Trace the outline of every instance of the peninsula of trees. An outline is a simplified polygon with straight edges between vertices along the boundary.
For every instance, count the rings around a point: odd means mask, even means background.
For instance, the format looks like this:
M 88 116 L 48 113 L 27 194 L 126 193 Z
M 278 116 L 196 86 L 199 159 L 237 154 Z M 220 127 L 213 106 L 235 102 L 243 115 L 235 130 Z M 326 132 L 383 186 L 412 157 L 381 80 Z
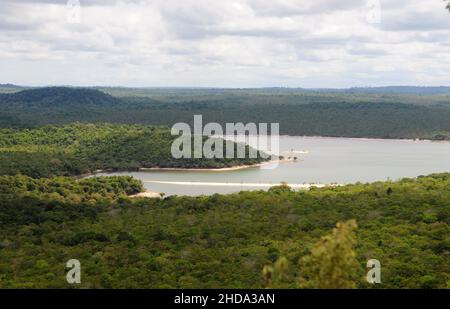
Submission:
M 0 129 L 0 175 L 12 175 L 21 174 L 35 177 L 68 176 L 75 176 L 93 172 L 98 170 L 113 171 L 129 171 L 152 167 L 169 168 L 219 168 L 260 163 L 266 160 L 258 153 L 257 158 L 252 158 L 248 155 L 250 148 L 246 147 L 246 158 L 211 158 L 185 158 L 175 159 L 171 153 L 171 144 L 177 136 L 172 135 L 168 127 L 136 125 L 102 124 L 91 124 L 75 123 L 61 126 L 48 126 L 32 129 Z M 224 141 L 224 152 L 227 147 L 237 147 L 233 142 Z

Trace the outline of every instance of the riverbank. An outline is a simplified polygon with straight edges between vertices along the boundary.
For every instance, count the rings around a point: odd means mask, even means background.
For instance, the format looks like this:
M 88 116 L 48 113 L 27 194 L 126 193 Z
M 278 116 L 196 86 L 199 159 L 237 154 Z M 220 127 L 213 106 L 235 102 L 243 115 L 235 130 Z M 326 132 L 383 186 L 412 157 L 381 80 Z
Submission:
M 349 139 L 358 140 L 381 141 L 385 141 L 416 142 L 427 142 L 446 143 L 450 143 L 450 139 L 439 139 L 421 138 L 417 137 L 417 138 L 404 137 L 406 138 L 396 137 L 389 138 L 375 137 L 355 137 L 337 136 L 305 135 L 296 135 L 282 134 L 278 137 L 287 137 L 294 138 L 299 137 L 303 138 L 324 139 Z
M 222 172 L 239 170 L 251 168 L 262 167 L 274 164 L 274 165 L 282 163 L 296 162 L 300 160 L 286 159 L 278 159 L 276 160 L 272 160 L 260 163 L 248 165 L 241 165 L 229 167 L 219 168 L 167 168 L 163 167 L 143 168 L 139 168 L 139 171 L 183 171 L 204 172 Z
M 145 183 L 157 184 L 176 185 L 186 186 L 225 187 L 255 188 L 267 189 L 273 187 L 283 185 L 288 185 L 291 189 L 304 190 L 309 190 L 312 188 L 319 188 L 332 187 L 343 186 L 343 184 L 318 184 L 314 183 L 306 184 L 301 184 L 269 183 L 236 183 L 214 182 L 185 182 L 163 181 L 142 181 Z M 133 198 L 160 198 L 162 197 L 160 193 L 147 190 L 145 192 L 141 192 L 137 194 L 131 195 L 128 197 Z
M 204 172 L 220 172 L 233 171 L 251 168 L 263 167 L 269 165 L 274 164 L 274 165 L 282 163 L 297 162 L 301 160 L 287 159 L 278 159 L 276 160 L 272 160 L 255 164 L 247 165 L 242 165 L 220 168 L 181 168 L 159 167 L 153 167 L 149 168 L 143 167 L 137 169 L 138 172 L 153 171 L 181 171 Z M 128 172 L 132 172 L 132 170 L 124 171 L 115 171 L 107 169 L 103 170 L 99 169 L 90 173 L 86 173 L 75 176 L 78 178 L 83 178 L 95 176 L 95 175 L 105 173 Z
M 252 187 L 259 188 L 257 187 L 266 188 L 270 188 L 276 186 L 282 185 L 286 185 L 293 189 L 299 189 L 308 190 L 312 188 L 317 188 L 332 187 L 341 186 L 344 184 L 330 184 L 308 183 L 300 184 L 278 183 L 243 183 L 221 182 L 195 182 L 191 181 L 189 182 L 167 181 L 143 181 L 144 183 L 163 184 L 175 185 L 190 186 L 208 186 L 231 187 Z

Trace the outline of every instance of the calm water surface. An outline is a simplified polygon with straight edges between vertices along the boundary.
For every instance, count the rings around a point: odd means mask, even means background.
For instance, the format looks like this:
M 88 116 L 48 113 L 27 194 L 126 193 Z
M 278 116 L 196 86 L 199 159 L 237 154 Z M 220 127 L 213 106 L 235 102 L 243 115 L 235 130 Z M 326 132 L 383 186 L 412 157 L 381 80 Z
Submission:
M 394 180 L 406 177 L 413 177 L 438 172 L 450 172 L 450 142 L 415 141 L 405 140 L 389 140 L 311 137 L 295 137 L 281 136 L 280 141 L 280 151 L 287 151 L 294 150 L 308 152 L 297 154 L 299 161 L 282 163 L 272 169 L 258 167 L 232 171 L 155 171 L 115 173 L 112 175 L 130 175 L 143 181 L 149 191 L 164 192 L 168 195 L 194 195 L 237 192 L 242 190 L 267 189 L 271 184 L 275 185 L 284 182 L 293 184 L 312 183 L 339 183 L 370 182 L 390 179 Z

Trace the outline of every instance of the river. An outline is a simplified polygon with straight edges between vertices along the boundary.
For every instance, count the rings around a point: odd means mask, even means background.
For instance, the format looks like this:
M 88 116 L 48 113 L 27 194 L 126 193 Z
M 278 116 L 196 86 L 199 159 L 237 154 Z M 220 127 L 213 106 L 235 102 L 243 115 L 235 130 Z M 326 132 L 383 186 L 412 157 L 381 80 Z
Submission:
M 406 177 L 413 177 L 438 172 L 450 172 L 450 142 L 441 142 L 421 141 L 343 138 L 309 137 L 280 136 L 280 150 L 284 155 L 289 154 L 293 148 L 298 161 L 282 163 L 270 170 L 268 166 L 229 171 L 150 171 L 110 173 L 101 175 L 130 175 L 143 181 L 148 190 L 156 192 L 163 192 L 167 195 L 194 195 L 237 192 L 242 190 L 267 189 L 271 186 L 284 182 L 292 184 L 298 189 L 304 184 L 316 183 L 325 184 L 337 183 L 342 184 L 361 182 L 370 182 L 390 179 L 394 180 Z

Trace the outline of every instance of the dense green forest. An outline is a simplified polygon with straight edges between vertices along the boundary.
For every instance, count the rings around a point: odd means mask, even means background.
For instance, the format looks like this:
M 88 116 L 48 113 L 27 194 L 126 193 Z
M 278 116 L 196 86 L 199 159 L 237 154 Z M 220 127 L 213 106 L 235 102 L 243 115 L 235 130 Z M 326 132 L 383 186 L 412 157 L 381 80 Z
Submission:
M 192 122 L 195 114 L 202 114 L 205 122 L 217 122 L 223 125 L 228 122 L 280 123 L 280 134 L 356 137 L 450 139 L 450 95 L 444 87 L 432 90 L 420 92 L 420 88 L 393 90 L 389 88 L 376 91 L 352 89 L 345 91 L 312 91 L 279 88 L 238 90 L 216 89 L 150 89 L 100 88 L 107 93 L 94 89 L 88 89 L 56 87 L 52 88 L 41 88 L 0 94 L 0 127 L 33 127 L 50 124 L 63 124 L 77 121 L 97 123 L 106 122 L 126 124 L 145 124 L 170 126 L 178 122 Z
M 134 170 L 143 167 L 219 168 L 223 167 L 258 163 L 264 160 L 261 156 L 254 158 L 248 157 L 249 147 L 246 148 L 246 158 L 238 159 L 217 158 L 209 159 L 186 158 L 176 159 L 171 155 L 171 147 L 173 140 L 178 136 L 172 136 L 169 128 L 165 127 L 134 125 L 100 124 L 86 124 L 76 123 L 62 126 L 47 126 L 35 129 L 0 129 L 0 175 L 10 175 L 21 174 L 36 177 L 48 177 L 58 175 L 78 175 L 100 170 L 116 171 L 121 170 Z M 232 143 L 227 141 L 223 148 L 225 153 L 226 147 L 237 147 Z
M 65 279 L 65 262 L 74 258 L 81 260 L 82 282 L 79 288 L 177 288 L 259 288 L 268 286 L 264 276 L 273 267 L 282 269 L 286 275 L 276 285 L 289 288 L 329 286 L 311 265 L 324 265 L 328 253 L 344 267 L 353 267 L 342 286 L 365 288 L 444 288 L 450 286 L 450 174 L 437 174 L 416 179 L 406 179 L 396 182 L 381 182 L 297 192 L 285 186 L 274 187 L 269 191 L 240 192 L 236 194 L 193 197 L 170 196 L 164 199 L 128 198 L 122 194 L 141 189 L 139 184 L 128 178 L 117 177 L 82 180 L 61 177 L 48 180 L 37 180 L 22 176 L 0 176 L 0 288 L 69 287 Z M 374 286 L 365 282 L 367 259 L 379 259 L 382 269 L 382 284 Z M 355 220 L 341 225 L 330 234 L 337 221 L 344 222 L 351 219 Z
M 126 197 L 144 191 L 144 187 L 140 181 L 128 176 L 93 177 L 78 179 L 68 177 L 34 178 L 22 175 L 10 176 L 0 176 L 0 193 L 2 196 L 6 195 L 10 196 L 14 195 L 20 197 L 32 197 L 44 198 L 52 200 L 63 200 L 67 202 L 76 202 L 95 201 L 104 199 L 109 200 L 121 197 Z

